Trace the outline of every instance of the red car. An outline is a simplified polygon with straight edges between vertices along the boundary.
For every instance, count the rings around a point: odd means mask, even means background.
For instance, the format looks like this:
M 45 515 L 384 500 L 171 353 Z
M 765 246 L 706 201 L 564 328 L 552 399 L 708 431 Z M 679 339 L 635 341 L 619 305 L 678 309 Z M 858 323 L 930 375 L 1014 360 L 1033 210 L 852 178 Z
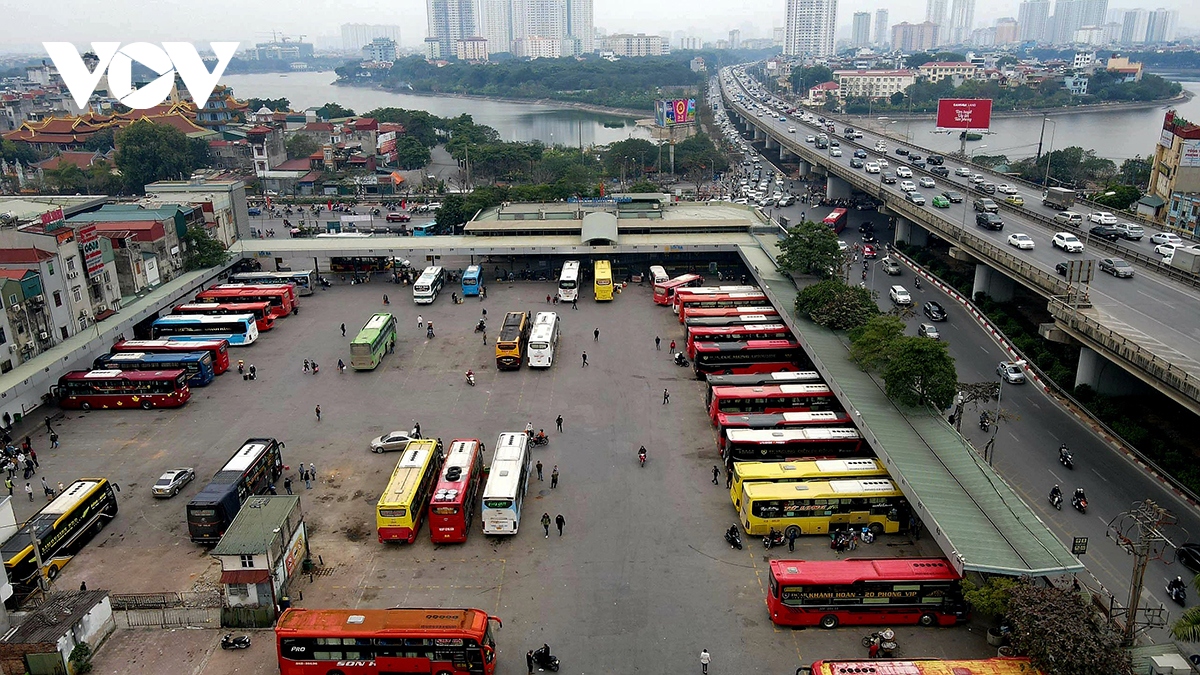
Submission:
M 864 259 L 873 259 L 877 258 L 877 251 L 876 247 L 870 244 L 863 245 L 863 253 Z
M 386 215 L 386 222 L 411 222 L 411 215 L 404 213 L 393 212 Z

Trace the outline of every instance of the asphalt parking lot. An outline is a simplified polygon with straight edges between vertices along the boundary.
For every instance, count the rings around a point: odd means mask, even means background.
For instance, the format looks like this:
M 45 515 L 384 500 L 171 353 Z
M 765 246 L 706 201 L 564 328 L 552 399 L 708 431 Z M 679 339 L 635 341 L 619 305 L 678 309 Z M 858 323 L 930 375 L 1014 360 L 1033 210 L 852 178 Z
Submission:
M 285 442 L 284 460 L 294 481 L 299 462 L 315 463 L 319 479 L 310 492 L 297 485 L 321 574 L 300 579 L 292 589 L 296 604 L 309 607 L 472 606 L 502 617 L 505 626 L 497 633 L 500 673 L 522 672 L 524 651 L 547 641 L 569 672 L 695 673 L 701 648 L 713 653 L 713 673 L 741 671 L 789 673 L 817 658 L 864 655 L 858 640 L 868 629 L 791 631 L 771 625 L 764 607 L 768 557 L 832 558 L 827 538 L 800 539 L 795 554 L 767 552 L 753 539 L 743 551 L 730 550 L 721 533 L 736 519 L 723 484 L 713 486 L 711 470 L 718 461 L 712 429 L 702 408 L 703 386 L 668 357 L 667 343 L 681 339 L 682 327 L 668 309 L 652 305 L 649 286 L 631 286 L 612 303 L 596 304 L 586 288 L 577 310 L 545 304 L 552 283 L 490 284 L 488 298 L 451 305 L 449 287 L 433 306 L 416 307 L 406 287 L 378 283 L 334 287 L 302 300 L 300 314 L 282 320 L 253 347 L 231 349 L 231 357 L 257 365 L 258 381 L 244 382 L 233 369 L 174 411 L 70 412 L 58 426 L 63 447 L 48 451 L 44 432 L 33 438 L 49 482 L 104 475 L 121 485 L 121 513 L 64 571 L 57 584 L 133 592 L 184 591 L 215 586 L 220 575 L 216 562 L 187 538 L 183 507 L 224 461 L 249 436 L 274 436 Z M 501 431 L 520 431 L 528 420 L 551 435 L 550 446 L 533 450 L 545 469 L 545 482 L 531 481 L 520 532 L 513 538 L 488 540 L 475 529 L 464 545 L 433 546 L 424 527 L 413 546 L 380 545 L 374 533 L 374 505 L 398 457 L 367 452 L 368 439 L 394 429 L 408 429 L 416 419 L 427 437 L 482 439 L 490 450 Z M 277 673 L 270 633 L 262 633 L 249 653 L 211 653 L 218 636 L 206 642 L 180 631 L 121 631 L 99 652 L 97 672 L 118 672 L 135 657 L 145 670 L 181 665 L 174 647 L 189 652 L 189 669 L 197 673 Z M 496 372 L 491 340 L 505 310 L 548 310 L 562 314 L 562 337 L 555 365 L 547 371 Z M 348 360 L 348 342 L 372 313 L 386 310 L 398 315 L 398 347 L 375 372 L 336 372 L 337 358 Z M 897 628 L 903 655 L 987 656 L 980 630 Z M 172 500 L 152 500 L 148 489 L 162 471 L 178 466 L 194 466 L 200 478 Z M 857 556 L 936 555 L 928 540 L 886 535 Z M 543 512 L 566 517 L 565 534 L 546 537 L 537 522 Z M 488 309 L 488 345 L 472 329 L 484 307 Z M 437 336 L 430 341 L 417 325 L 417 314 L 435 322 Z M 14 500 L 19 520 L 28 517 L 37 504 Z M 301 372 L 304 357 L 323 365 L 319 376 Z M 650 451 L 647 465 L 639 469 L 635 449 L 644 443 Z M 556 464 L 561 474 L 558 489 L 550 489 L 550 472 Z M 462 374 L 472 368 L 479 386 L 468 387 Z M 564 417 L 564 432 L 553 430 L 559 413 Z

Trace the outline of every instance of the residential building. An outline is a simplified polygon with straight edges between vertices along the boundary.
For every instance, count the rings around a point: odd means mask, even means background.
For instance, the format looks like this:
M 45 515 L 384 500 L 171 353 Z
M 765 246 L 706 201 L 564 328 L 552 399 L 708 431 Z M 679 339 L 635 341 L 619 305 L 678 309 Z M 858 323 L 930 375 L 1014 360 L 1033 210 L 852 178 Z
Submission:
M 1082 26 L 1102 25 L 1107 22 L 1108 4 L 1108 0 L 1083 0 L 1083 5 L 1081 15 Z
M 919 66 L 918 70 L 922 77 L 932 82 L 938 82 L 947 78 L 952 78 L 957 84 L 964 80 L 975 79 L 978 70 L 974 63 L 966 62 L 930 62 Z
M 838 85 L 838 95 L 842 98 L 884 98 L 905 90 L 916 82 L 917 72 L 910 70 L 836 70 L 833 75 Z
M 540 58 L 560 58 L 562 54 L 562 45 L 563 41 L 559 39 L 534 36 L 516 38 L 513 42 L 513 52 L 515 56 L 533 59 Z
M 439 61 L 443 59 L 442 52 L 442 41 L 436 37 L 427 37 L 424 41 L 424 52 L 425 58 L 429 61 Z
M 1107 8 L 1107 0 L 1056 0 L 1053 18 L 1053 37 L 1049 40 L 1056 44 L 1070 44 L 1074 42 L 1076 31 L 1085 26 L 1101 25 L 1106 22 Z
M 866 47 L 871 44 L 871 15 L 867 12 L 857 12 L 853 14 L 852 24 L 851 41 L 852 46 L 857 48 Z
M 266 178 L 268 173 L 287 160 L 287 155 L 283 127 L 274 125 L 257 125 L 246 131 L 246 138 L 250 146 L 255 175 L 260 178 Z
M 489 56 L 488 45 L 488 39 L 481 37 L 471 37 L 467 38 L 462 38 L 456 41 L 456 58 L 461 61 L 487 62 Z
M 943 41 L 949 44 L 961 44 L 966 43 L 974 26 L 975 0 L 953 0 L 949 20 L 949 31 L 942 31 Z
M 741 49 L 741 31 L 737 29 L 733 29 L 728 32 L 728 38 L 730 46 L 730 49 Z
M 246 185 L 242 180 L 218 177 L 212 178 L 198 175 L 184 181 L 160 181 L 149 184 L 144 187 L 148 199 L 156 200 L 163 203 L 173 203 L 193 206 L 201 212 L 204 226 L 212 237 L 227 246 L 239 240 L 250 236 L 250 224 L 247 212 Z
M 17 268 L 0 269 L 0 301 L 5 311 L 0 316 L 0 373 L 6 373 L 22 363 L 31 359 L 52 343 L 50 337 L 55 332 L 47 309 L 40 275 L 35 268 Z M 48 336 L 43 341 L 42 335 Z
M 618 57 L 660 56 L 664 54 L 665 41 L 661 35 L 649 35 L 642 33 L 637 34 L 616 34 L 608 36 L 607 41 L 608 50 Z
M 478 9 L 478 35 L 486 39 L 489 53 L 507 53 L 512 51 L 513 34 L 512 29 L 512 19 L 513 5 L 512 0 L 479 0 Z
M 566 29 L 567 37 L 577 41 L 576 53 L 593 53 L 595 49 L 594 39 L 595 33 L 594 21 L 593 0 L 566 0 Z
M 1141 44 L 1146 42 L 1147 31 L 1149 19 L 1149 13 L 1146 9 L 1136 8 L 1123 12 L 1122 31 L 1120 39 L 1121 44 L 1128 45 Z
M 1047 38 L 1047 26 L 1050 14 L 1050 0 L 1023 0 L 1020 4 L 1017 18 L 1018 30 L 1018 42 L 1044 42 Z
M 995 32 L 993 45 L 1004 45 L 1018 42 L 1019 25 L 1016 19 L 1010 17 L 1006 17 L 997 20 L 995 27 Z
M 887 9 L 876 9 L 875 16 L 875 20 L 874 39 L 876 44 L 881 47 L 888 44 L 890 35 L 888 28 L 889 24 L 889 14 Z
M 1174 41 L 1179 17 L 1178 11 L 1159 8 L 1149 13 L 1147 24 L 1146 42 L 1154 44 Z
M 148 206 L 128 203 L 106 204 L 97 210 L 69 217 L 67 224 L 76 229 L 92 224 L 99 236 L 109 239 L 114 252 L 118 284 L 124 295 L 135 295 L 177 277 L 183 269 L 181 240 L 190 226 L 206 226 L 203 210 L 189 204 L 165 203 L 151 199 Z M 77 292 L 73 289 L 72 300 L 79 302 Z
M 1065 75 L 1063 81 L 1063 87 L 1071 94 L 1077 96 L 1086 95 L 1089 81 L 1089 77 L 1083 74 Z
M 367 44 L 363 46 L 361 50 L 364 61 L 377 62 L 393 62 L 397 59 L 398 53 L 397 43 L 393 39 L 385 37 L 377 37 Z
M 837 21 L 837 0 L 787 0 L 784 55 L 803 55 L 819 58 L 834 56 L 834 39 Z
M 1122 76 L 1124 82 L 1137 82 L 1142 78 L 1143 72 L 1143 65 L 1139 62 L 1131 62 L 1128 57 L 1111 56 L 1106 63 L 1106 71 Z
M 73 311 L 67 284 L 75 281 L 77 270 L 72 271 L 72 279 L 68 280 L 60 258 L 54 251 L 30 247 L 26 248 L 0 248 L 0 269 L 18 272 L 21 279 L 29 279 L 29 273 L 35 274 L 40 284 L 40 289 L 29 280 L 24 287 L 27 293 L 16 298 L 5 297 L 5 306 L 26 304 L 19 311 L 30 312 L 25 325 L 30 332 L 16 335 L 13 343 L 26 360 L 78 332 L 81 328 L 75 317 L 81 315 Z M 83 328 L 87 326 L 86 319 L 90 316 L 82 306 L 82 296 L 79 302 L 84 319 Z M 66 237 L 73 237 L 73 232 L 69 228 L 63 232 Z M 10 311 L 8 319 L 13 320 L 15 316 Z
M 1076 31 L 1075 43 L 1101 47 L 1118 43 L 1120 39 L 1123 28 L 1122 24 L 1113 22 L 1095 26 L 1085 26 Z
M 1177 214 L 1177 223 L 1185 211 L 1182 207 L 1183 202 L 1195 202 L 1195 196 L 1185 199 L 1183 195 L 1194 195 L 1200 192 L 1200 125 L 1190 123 L 1171 110 L 1166 113 L 1161 134 L 1155 149 L 1147 196 L 1155 196 L 1171 207 L 1165 211 L 1161 208 L 1153 215 L 1160 221 L 1164 220 L 1168 212 L 1173 211 Z M 1188 229 L 1195 230 L 1194 224 Z M 1181 205 L 1173 205 L 1177 200 Z
M 1094 66 L 1096 62 L 1096 53 L 1093 51 L 1080 51 L 1075 53 L 1072 62 L 1072 69 L 1077 70 L 1091 70 Z
M 703 48 L 703 38 L 692 36 L 680 38 L 679 48 L 682 50 L 699 50 Z
M 283 61 L 290 62 L 311 59 L 314 53 L 314 44 L 300 41 L 294 41 L 284 38 L 279 41 L 266 43 L 257 43 L 255 47 L 245 51 L 247 60 L 269 61 Z
M 926 0 L 926 14 L 925 21 L 938 26 L 943 40 L 948 36 L 949 31 L 947 21 L 947 4 L 948 0 Z
M 361 53 L 362 48 L 377 38 L 387 38 L 399 45 L 401 41 L 400 27 L 395 25 L 373 25 L 358 23 L 341 24 L 342 48 L 345 52 L 353 54 Z
M 453 56 L 455 52 L 455 41 L 461 38 L 474 36 L 478 34 L 475 10 L 475 0 L 426 0 L 428 35 L 426 39 L 427 57 L 434 59 L 444 59 Z M 430 53 L 429 40 L 437 41 L 436 57 Z
M 533 37 L 561 40 L 566 37 L 567 15 L 566 2 L 562 0 L 513 0 L 513 31 L 514 39 Z
M 785 28 L 780 26 L 775 26 L 772 30 L 772 45 L 782 47 L 784 43 L 785 35 Z
M 219 561 L 222 571 L 220 581 L 224 589 L 224 605 L 231 610 L 265 609 L 265 614 L 250 612 L 241 616 L 258 618 L 265 628 L 273 625 L 281 600 L 288 595 L 291 582 L 302 570 L 302 563 L 309 559 L 308 533 L 297 495 L 255 495 L 247 500 L 210 554 Z
M 939 26 L 930 22 L 925 22 L 918 24 L 911 24 L 907 22 L 902 22 L 892 27 L 891 49 L 907 53 L 933 50 L 938 44 Z
M 1169 228 L 1176 230 L 1184 231 L 1194 234 L 1200 232 L 1200 192 L 1175 192 L 1166 206 L 1165 221 Z
M 815 107 L 823 106 L 828 99 L 837 97 L 839 93 L 839 86 L 837 82 L 830 81 L 813 86 L 808 91 L 806 97 L 806 101 L 808 105 Z
M 68 657 L 80 645 L 89 645 L 92 654 L 116 629 L 109 592 L 101 590 L 81 590 L 52 593 L 33 611 L 23 618 L 19 625 L 8 630 L 0 641 L 0 670 L 6 673 L 22 673 L 34 671 L 56 673 L 78 672 L 81 668 Z

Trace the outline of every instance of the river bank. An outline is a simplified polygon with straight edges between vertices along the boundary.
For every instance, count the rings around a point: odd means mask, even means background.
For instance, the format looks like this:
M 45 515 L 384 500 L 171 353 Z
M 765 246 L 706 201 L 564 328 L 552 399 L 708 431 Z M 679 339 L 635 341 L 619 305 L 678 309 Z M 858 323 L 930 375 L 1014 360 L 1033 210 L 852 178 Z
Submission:
M 1193 92 L 1185 90 L 1178 96 L 1157 101 L 1147 101 L 1087 104 L 1083 105 L 1063 107 L 1008 111 L 992 111 L 992 119 L 1041 117 L 1046 116 L 1050 117 L 1086 113 L 1103 113 L 1142 110 L 1181 105 L 1190 102 L 1195 95 Z M 892 120 L 929 120 L 936 119 L 936 113 L 899 113 L 892 111 L 885 116 Z M 863 120 L 876 119 L 882 115 L 846 115 L 849 119 Z
M 362 85 L 336 80 L 332 85 L 340 87 L 377 90 L 382 92 L 432 98 L 449 98 L 519 104 L 533 104 L 568 108 L 585 112 L 637 119 L 653 117 L 653 110 L 640 110 L 610 107 L 584 103 L 545 98 L 532 99 L 492 96 L 482 96 L 454 93 L 432 92 L 420 92 L 412 90 L 401 90 L 391 89 L 378 85 Z

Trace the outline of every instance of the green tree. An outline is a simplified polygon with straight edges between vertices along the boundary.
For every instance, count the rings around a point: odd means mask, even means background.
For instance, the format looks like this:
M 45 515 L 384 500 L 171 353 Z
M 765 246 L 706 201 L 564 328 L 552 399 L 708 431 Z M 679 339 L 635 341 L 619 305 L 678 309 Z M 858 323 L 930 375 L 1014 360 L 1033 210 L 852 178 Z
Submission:
M 6 139 L 0 140 L 0 158 L 10 163 L 18 161 L 27 164 L 38 160 L 37 154 L 27 143 L 19 143 Z
M 182 240 L 185 249 L 184 258 L 184 266 L 186 271 L 191 271 L 219 266 L 228 262 L 230 255 L 222 243 L 211 237 L 203 226 L 193 225 L 188 227 L 187 231 Z
M 792 84 L 793 90 L 797 92 L 807 92 L 811 87 L 833 80 L 833 72 L 829 67 L 819 65 L 811 67 L 799 67 L 793 68 L 790 79 Z
M 71 650 L 68 660 L 73 672 L 82 675 L 91 672 L 95 666 L 92 662 L 93 652 L 89 644 L 85 642 L 80 642 Z
M 328 102 L 321 107 L 317 109 L 316 114 L 321 118 L 326 120 L 343 118 L 356 116 L 353 109 L 345 108 L 334 102 Z
M 90 151 L 97 151 L 106 153 L 114 147 L 114 131 L 111 127 L 102 130 L 89 138 L 84 144 L 83 149 Z
M 116 164 L 124 179 L 126 188 L 130 193 L 142 194 L 146 184 L 160 180 L 173 179 L 187 179 L 196 167 L 194 154 L 188 138 L 180 131 L 170 126 L 139 120 L 117 134 Z
M 252 97 L 247 100 L 249 113 L 254 113 L 265 106 L 270 110 L 276 112 L 285 112 L 291 110 L 289 98 L 283 97 L 273 99 Z
M 663 191 L 661 186 L 649 180 L 641 180 L 632 184 L 629 188 L 629 192 L 634 193 L 659 193 Z
M 85 179 L 86 191 L 90 194 L 97 194 L 116 195 L 122 191 L 122 180 L 112 164 L 106 160 L 99 160 L 87 168 Z
M 286 152 L 289 159 L 296 159 L 307 158 L 320 149 L 321 145 L 312 137 L 303 133 L 294 133 L 285 143 Z
M 441 206 L 434 217 L 439 235 L 453 233 L 456 227 L 465 223 L 474 213 L 468 213 L 465 198 L 460 194 L 448 194 L 442 199 Z
M 1089 603 L 1071 589 L 1039 585 L 1023 580 L 1010 589 L 1007 616 L 1012 626 L 1011 641 L 1017 652 L 1028 655 L 1035 666 L 1048 675 L 1092 675 L 1099 673 L 1127 675 L 1133 672 L 1130 657 L 1123 645 L 1121 635 L 1111 628 L 1107 621 L 1097 616 Z
M 904 336 L 905 324 L 899 317 L 892 315 L 877 315 L 868 320 L 865 325 L 852 329 L 849 333 L 851 340 L 850 358 L 865 371 L 877 369 L 888 362 L 898 338 Z
M 1021 582 L 1010 577 L 998 576 L 987 577 L 984 585 L 977 585 L 969 579 L 964 578 L 961 583 L 963 598 L 973 609 L 981 614 L 998 619 L 1007 616 L 1009 609 L 1009 600 L 1012 589 Z
M 187 143 L 193 165 L 193 169 L 203 167 L 209 166 L 211 155 L 211 148 L 208 141 L 200 138 L 188 138 Z
M 882 373 L 887 395 L 902 405 L 911 406 L 932 406 L 939 410 L 945 409 L 953 402 L 957 387 L 957 374 L 953 358 L 949 355 L 946 343 L 921 337 L 903 336 L 894 341 L 889 360 Z
M 43 170 L 43 176 L 49 187 L 59 194 L 65 194 L 78 192 L 85 182 L 86 178 L 85 174 L 77 165 L 60 160 L 54 168 Z
M 1118 174 L 1119 179 L 1123 184 L 1145 189 L 1148 185 L 1152 167 L 1150 160 L 1143 158 L 1139 155 L 1133 158 L 1124 160 L 1119 169 Z
M 782 252 L 778 260 L 779 267 L 793 274 L 812 275 L 821 278 L 828 278 L 834 275 L 842 263 L 843 255 L 839 248 L 837 236 L 830 228 L 822 223 L 808 221 L 799 224 L 789 230 L 786 238 L 779 243 L 779 247 Z
M 648 140 L 635 138 L 631 138 L 611 143 L 603 154 L 605 171 L 607 175 L 623 178 L 643 176 L 646 168 L 646 162 L 653 162 L 657 155 L 657 147 Z
M 396 148 L 399 166 L 407 170 L 413 170 L 421 168 L 429 164 L 431 157 L 430 150 L 416 138 L 412 136 L 403 136 L 397 139 Z
M 1142 195 L 1141 190 L 1131 185 L 1115 184 L 1104 188 L 1094 201 L 1117 210 L 1122 210 L 1130 208 Z
M 865 324 L 872 317 L 879 313 L 875 300 L 870 291 L 860 287 L 851 287 L 837 279 L 828 279 L 808 286 L 801 290 L 796 299 L 795 309 L 798 314 L 807 316 L 817 324 L 836 330 L 849 330 Z

